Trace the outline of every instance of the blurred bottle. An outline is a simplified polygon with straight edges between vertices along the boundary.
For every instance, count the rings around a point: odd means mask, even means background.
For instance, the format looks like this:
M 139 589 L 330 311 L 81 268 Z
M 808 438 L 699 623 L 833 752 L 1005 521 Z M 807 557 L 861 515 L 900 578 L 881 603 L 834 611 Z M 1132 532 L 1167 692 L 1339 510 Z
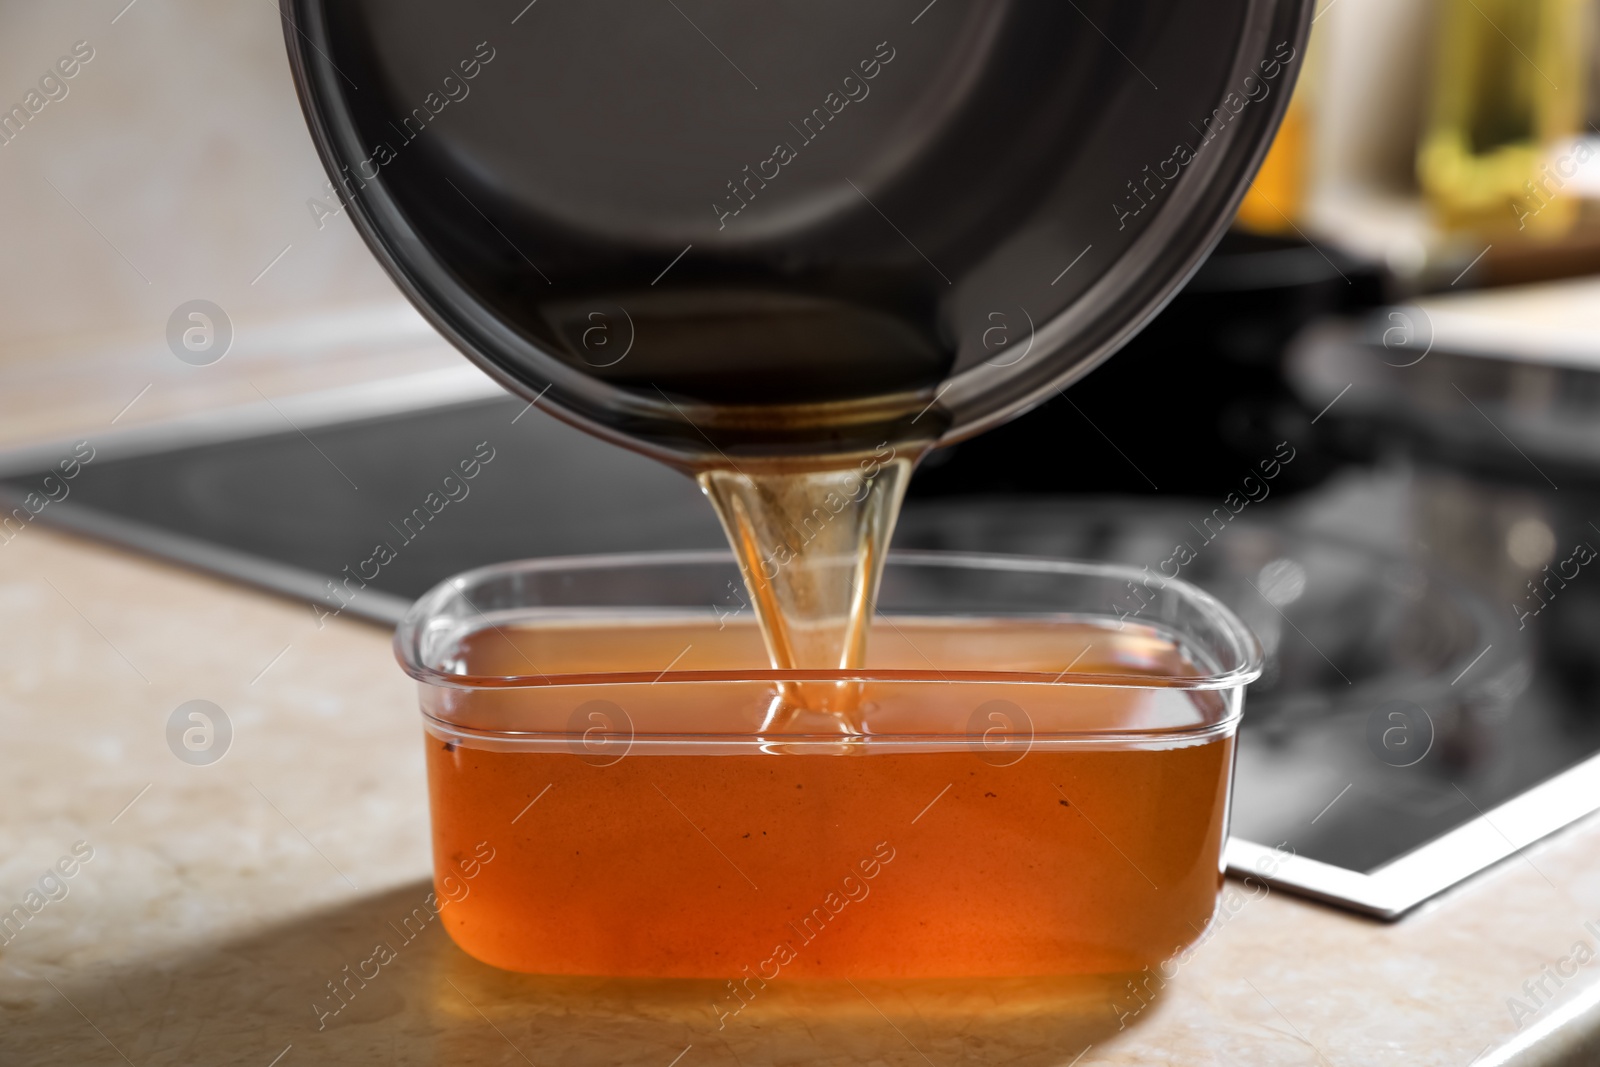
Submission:
M 1306 203 L 1312 178 L 1310 161 L 1315 120 L 1315 98 L 1320 77 L 1318 36 L 1314 26 L 1303 54 L 1303 66 L 1276 135 L 1239 208 L 1234 223 L 1235 228 L 1256 234 L 1293 236 L 1297 231 Z
M 1440 0 L 1430 110 L 1417 158 L 1418 180 L 1443 224 L 1455 228 L 1520 232 L 1552 238 L 1570 231 L 1578 217 L 1579 201 L 1566 186 L 1595 152 L 1591 144 L 1576 139 L 1583 126 L 1590 57 L 1593 0 Z
M 1307 183 L 1307 158 L 1310 122 L 1307 86 L 1309 78 L 1301 78 L 1273 142 L 1240 206 L 1235 223 L 1241 229 L 1260 234 L 1280 234 L 1293 233 L 1305 199 Z

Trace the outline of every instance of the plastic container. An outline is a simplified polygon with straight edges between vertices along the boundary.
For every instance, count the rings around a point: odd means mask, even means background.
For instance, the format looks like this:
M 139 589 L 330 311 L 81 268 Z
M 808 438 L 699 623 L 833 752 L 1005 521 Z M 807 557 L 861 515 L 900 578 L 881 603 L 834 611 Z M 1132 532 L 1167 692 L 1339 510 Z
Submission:
M 452 577 L 418 601 L 395 636 L 400 663 L 421 685 L 440 918 L 467 953 L 496 967 L 535 973 L 732 979 L 751 989 L 773 979 L 1039 976 L 1134 971 L 1176 955 L 1207 927 L 1222 880 L 1234 738 L 1246 685 L 1260 673 L 1260 651 L 1252 635 L 1221 603 L 1191 586 L 1128 568 L 1032 559 L 924 553 L 889 556 L 865 669 L 855 672 L 771 671 L 731 557 L 717 552 L 520 561 Z M 857 687 L 862 708 L 859 733 L 774 731 L 767 723 L 781 686 L 800 682 Z

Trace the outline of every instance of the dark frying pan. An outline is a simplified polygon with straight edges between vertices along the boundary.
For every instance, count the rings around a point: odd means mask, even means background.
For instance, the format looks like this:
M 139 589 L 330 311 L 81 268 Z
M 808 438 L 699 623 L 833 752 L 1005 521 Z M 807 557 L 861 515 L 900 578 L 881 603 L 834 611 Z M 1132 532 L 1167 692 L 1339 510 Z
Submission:
M 447 337 L 506 386 L 589 431 L 684 467 L 716 454 L 844 453 L 910 435 L 954 441 L 1017 414 L 1089 370 L 1144 324 L 1196 267 L 1226 225 L 1275 128 L 1300 65 L 1311 0 L 773 0 L 760 4 L 706 0 L 281 0 L 293 72 L 317 147 L 358 229 L 403 290 Z

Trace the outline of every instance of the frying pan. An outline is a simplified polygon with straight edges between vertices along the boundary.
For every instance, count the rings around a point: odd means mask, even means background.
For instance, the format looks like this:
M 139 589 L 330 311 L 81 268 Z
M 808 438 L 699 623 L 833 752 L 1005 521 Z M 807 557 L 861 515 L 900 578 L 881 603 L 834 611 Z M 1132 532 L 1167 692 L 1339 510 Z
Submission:
M 890 438 L 952 443 L 1036 405 L 1095 366 L 1152 317 L 1202 260 L 1228 223 L 1276 127 L 1303 59 L 1311 0 L 774 0 L 761 4 L 700 0 L 281 0 L 286 39 L 301 103 L 333 187 L 318 216 L 347 214 L 402 290 L 447 338 L 509 389 L 588 431 L 687 469 L 722 458 L 863 452 Z

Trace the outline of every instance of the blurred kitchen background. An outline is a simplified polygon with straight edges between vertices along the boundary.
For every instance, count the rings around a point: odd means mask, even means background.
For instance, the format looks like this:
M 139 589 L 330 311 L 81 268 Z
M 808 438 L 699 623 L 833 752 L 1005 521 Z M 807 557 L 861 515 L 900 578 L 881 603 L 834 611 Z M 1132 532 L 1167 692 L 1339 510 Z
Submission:
M 1357 870 L 1370 870 L 1600 750 L 1600 566 L 1588 566 L 1600 541 L 1600 10 L 1598 0 L 1334 0 L 1322 3 L 1289 115 L 1232 231 L 1191 282 L 1130 346 L 1069 391 L 1011 424 L 930 457 L 915 479 L 896 545 L 1115 559 L 1199 582 L 1235 607 L 1263 639 L 1270 669 L 1252 693 L 1240 755 L 1235 832 Z M 62 57 L 80 57 L 38 111 L 4 129 L 0 181 L 7 247 L 0 266 L 0 472 L 12 495 L 37 484 L 64 442 L 88 439 L 99 449 L 67 500 L 40 518 L 313 600 L 483 438 L 498 458 L 465 502 L 350 606 L 349 614 L 384 621 L 432 583 L 462 568 L 515 556 L 720 545 L 712 514 L 686 479 L 579 434 L 500 392 L 409 309 L 339 210 L 303 126 L 272 1 L 101 0 L 0 7 L 0 106 L 21 106 Z M 221 308 L 224 358 L 186 363 L 168 340 L 174 311 L 198 299 Z M 1400 709 L 1409 732 L 1397 745 L 1375 743 L 1369 724 Z

